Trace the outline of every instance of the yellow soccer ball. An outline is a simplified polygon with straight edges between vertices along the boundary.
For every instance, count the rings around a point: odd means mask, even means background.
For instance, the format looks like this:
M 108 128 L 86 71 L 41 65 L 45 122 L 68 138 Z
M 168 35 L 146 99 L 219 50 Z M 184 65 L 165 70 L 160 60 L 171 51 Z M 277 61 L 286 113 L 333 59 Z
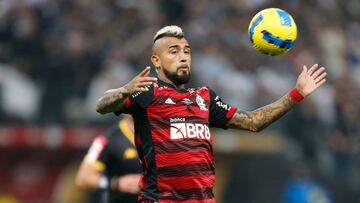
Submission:
M 276 8 L 268 8 L 259 12 L 254 16 L 249 25 L 248 32 L 249 37 L 255 49 L 264 54 L 271 55 L 273 56 L 285 53 L 290 50 L 293 46 L 297 37 L 297 27 L 291 15 L 289 15 L 286 11 Z

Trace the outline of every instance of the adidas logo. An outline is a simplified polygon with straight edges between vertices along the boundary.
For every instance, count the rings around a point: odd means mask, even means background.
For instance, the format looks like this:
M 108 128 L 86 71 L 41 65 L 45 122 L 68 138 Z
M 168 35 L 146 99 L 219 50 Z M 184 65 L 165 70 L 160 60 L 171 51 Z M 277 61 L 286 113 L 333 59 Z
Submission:
M 176 104 L 171 98 L 168 98 L 165 100 L 165 104 Z

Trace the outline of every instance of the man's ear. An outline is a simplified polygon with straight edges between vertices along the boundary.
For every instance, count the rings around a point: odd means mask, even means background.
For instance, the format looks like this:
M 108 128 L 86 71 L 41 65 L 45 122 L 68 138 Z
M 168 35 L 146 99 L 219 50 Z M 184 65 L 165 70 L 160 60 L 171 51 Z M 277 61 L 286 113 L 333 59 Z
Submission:
M 151 58 L 151 60 L 154 66 L 156 71 L 158 72 L 158 67 L 159 69 L 161 65 L 160 64 L 160 60 L 159 56 L 156 55 L 152 55 Z

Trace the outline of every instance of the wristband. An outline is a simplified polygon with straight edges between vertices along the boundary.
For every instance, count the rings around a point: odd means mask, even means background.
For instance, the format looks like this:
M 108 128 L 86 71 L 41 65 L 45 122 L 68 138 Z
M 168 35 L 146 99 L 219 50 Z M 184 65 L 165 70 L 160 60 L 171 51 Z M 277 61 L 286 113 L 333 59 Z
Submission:
M 304 97 L 299 91 L 296 87 L 294 88 L 290 91 L 288 95 L 290 96 L 290 97 L 295 103 L 299 103 L 300 101 L 304 99 Z
M 102 175 L 99 180 L 98 183 L 98 188 L 101 189 L 107 189 L 109 186 L 109 181 L 107 177 L 103 175 Z

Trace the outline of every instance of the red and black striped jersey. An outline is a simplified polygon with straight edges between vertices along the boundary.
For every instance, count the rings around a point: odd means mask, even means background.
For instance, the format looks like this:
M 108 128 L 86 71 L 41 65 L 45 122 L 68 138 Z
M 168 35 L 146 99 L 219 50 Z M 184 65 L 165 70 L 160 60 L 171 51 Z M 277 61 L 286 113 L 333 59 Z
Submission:
M 167 203 L 181 202 L 184 203 L 194 202 L 201 203 L 211 203 L 215 202 L 213 191 L 215 176 L 213 153 L 212 147 L 213 141 L 209 127 L 215 127 L 226 128 L 227 121 L 235 114 L 236 109 L 224 103 L 215 93 L 207 87 L 183 89 L 177 89 L 170 84 L 164 82 L 159 80 L 150 87 L 148 92 L 137 93 L 127 98 L 124 113 L 129 113 L 134 117 L 135 125 L 135 142 L 143 171 L 143 176 L 140 182 L 141 192 L 139 196 L 139 201 L 143 202 L 150 199 L 152 202 Z

